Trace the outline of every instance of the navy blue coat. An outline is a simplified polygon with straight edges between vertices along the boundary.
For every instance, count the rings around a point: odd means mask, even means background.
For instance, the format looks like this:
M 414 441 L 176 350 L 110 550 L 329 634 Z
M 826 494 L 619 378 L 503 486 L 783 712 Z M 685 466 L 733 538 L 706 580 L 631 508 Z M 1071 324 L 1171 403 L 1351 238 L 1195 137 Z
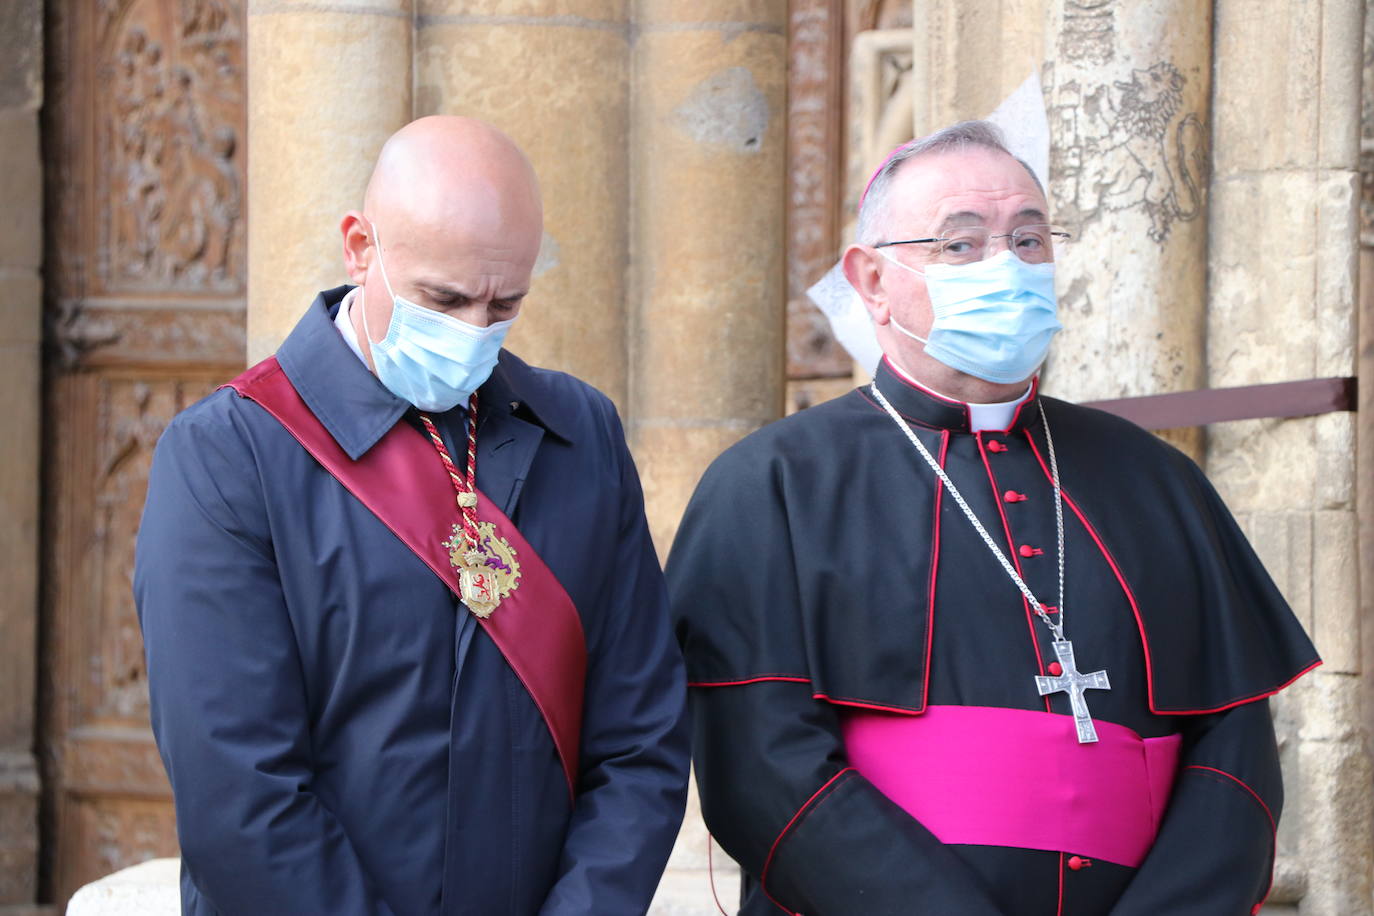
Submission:
M 572 803 L 551 736 L 534 703 L 494 645 L 437 577 L 258 405 L 224 388 L 175 417 L 158 445 L 137 550 L 134 588 L 147 654 L 153 728 L 172 783 L 183 858 L 182 911 L 191 914 L 628 914 L 645 912 L 682 819 L 688 766 L 683 668 L 669 628 L 661 573 L 646 525 L 640 486 L 615 410 L 602 394 L 565 374 L 535 369 L 505 351 L 481 394 L 477 484 L 514 522 L 572 597 L 587 637 L 588 660 L 578 795 Z M 397 422 L 416 422 L 415 410 L 385 389 L 345 344 L 330 319 L 347 286 L 320 294 L 276 355 L 288 377 L 343 449 L 356 459 Z M 461 407 L 434 417 L 453 455 L 464 455 L 466 411 Z

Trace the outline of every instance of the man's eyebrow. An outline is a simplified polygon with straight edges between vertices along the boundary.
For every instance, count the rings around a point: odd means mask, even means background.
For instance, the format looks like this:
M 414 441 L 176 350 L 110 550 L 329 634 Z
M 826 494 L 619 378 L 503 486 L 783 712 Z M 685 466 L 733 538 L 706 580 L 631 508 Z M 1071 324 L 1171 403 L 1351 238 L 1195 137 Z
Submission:
M 460 286 L 439 281 L 422 279 L 414 282 L 416 287 L 426 293 L 437 298 L 462 298 L 469 299 L 473 297 Z
M 1023 220 L 1033 220 L 1041 222 L 1047 222 L 1048 220 L 1045 213 L 1036 208 L 1026 208 L 1019 211 L 1015 217 L 1018 221 Z
M 415 283 L 417 288 L 433 298 L 440 299 L 458 299 L 471 300 L 476 298 L 459 286 L 439 281 L 425 280 L 420 280 Z M 512 302 L 522 300 L 528 293 L 528 289 L 517 291 L 509 294 L 493 296 L 493 301 L 504 302 Z

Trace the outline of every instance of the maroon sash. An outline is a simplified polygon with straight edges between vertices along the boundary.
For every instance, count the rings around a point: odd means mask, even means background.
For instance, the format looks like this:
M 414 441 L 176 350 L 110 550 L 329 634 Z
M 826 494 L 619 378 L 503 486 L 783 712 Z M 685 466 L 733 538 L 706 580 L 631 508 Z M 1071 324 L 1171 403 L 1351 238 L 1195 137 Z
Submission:
M 432 445 L 416 430 L 400 421 L 357 461 L 351 460 L 301 398 L 275 358 L 269 357 L 224 386 L 259 404 L 277 419 L 311 455 L 439 576 L 455 595 L 459 594 L 458 576 L 444 543 L 458 517 L 451 481 Z M 493 524 L 497 535 L 506 538 L 520 561 L 520 583 L 481 624 L 531 696 L 549 728 L 573 796 L 576 791 L 586 657 L 585 637 L 578 612 L 566 591 L 505 514 L 478 491 L 478 519 Z

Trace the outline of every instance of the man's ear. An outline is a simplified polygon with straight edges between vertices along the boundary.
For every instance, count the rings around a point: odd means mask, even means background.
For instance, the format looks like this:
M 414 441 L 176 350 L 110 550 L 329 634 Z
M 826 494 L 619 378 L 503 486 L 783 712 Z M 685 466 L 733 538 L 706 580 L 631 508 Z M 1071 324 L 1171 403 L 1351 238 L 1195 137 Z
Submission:
M 354 284 L 361 285 L 365 282 L 372 255 L 372 235 L 370 225 L 366 219 L 359 211 L 350 210 L 343 216 L 340 226 L 342 234 L 344 265 L 349 278 Z
M 842 260 L 844 273 L 850 284 L 858 293 L 875 324 L 880 326 L 888 323 L 890 311 L 887 293 L 881 282 L 881 268 L 878 262 L 882 260 L 875 249 L 870 246 L 853 244 L 845 250 Z

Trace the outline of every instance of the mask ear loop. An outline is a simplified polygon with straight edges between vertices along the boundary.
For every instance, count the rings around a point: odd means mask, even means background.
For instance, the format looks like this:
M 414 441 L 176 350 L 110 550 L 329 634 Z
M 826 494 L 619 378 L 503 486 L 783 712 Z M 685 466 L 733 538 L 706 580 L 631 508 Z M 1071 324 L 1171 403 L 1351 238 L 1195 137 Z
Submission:
M 925 273 L 904 263 L 892 256 L 884 249 L 877 249 L 879 256 L 896 266 L 925 278 Z M 898 331 L 908 337 L 924 344 L 929 345 L 928 339 L 920 336 L 902 326 L 896 319 L 894 315 L 889 314 L 889 322 Z
M 394 302 L 396 297 L 389 282 L 382 255 L 380 237 L 374 223 L 369 219 L 369 226 L 372 232 L 373 244 L 377 251 L 378 264 L 388 293 Z M 367 311 L 365 301 L 365 290 L 360 287 L 360 297 L 363 301 L 363 318 L 364 330 L 370 347 L 375 346 L 370 334 L 367 318 Z

